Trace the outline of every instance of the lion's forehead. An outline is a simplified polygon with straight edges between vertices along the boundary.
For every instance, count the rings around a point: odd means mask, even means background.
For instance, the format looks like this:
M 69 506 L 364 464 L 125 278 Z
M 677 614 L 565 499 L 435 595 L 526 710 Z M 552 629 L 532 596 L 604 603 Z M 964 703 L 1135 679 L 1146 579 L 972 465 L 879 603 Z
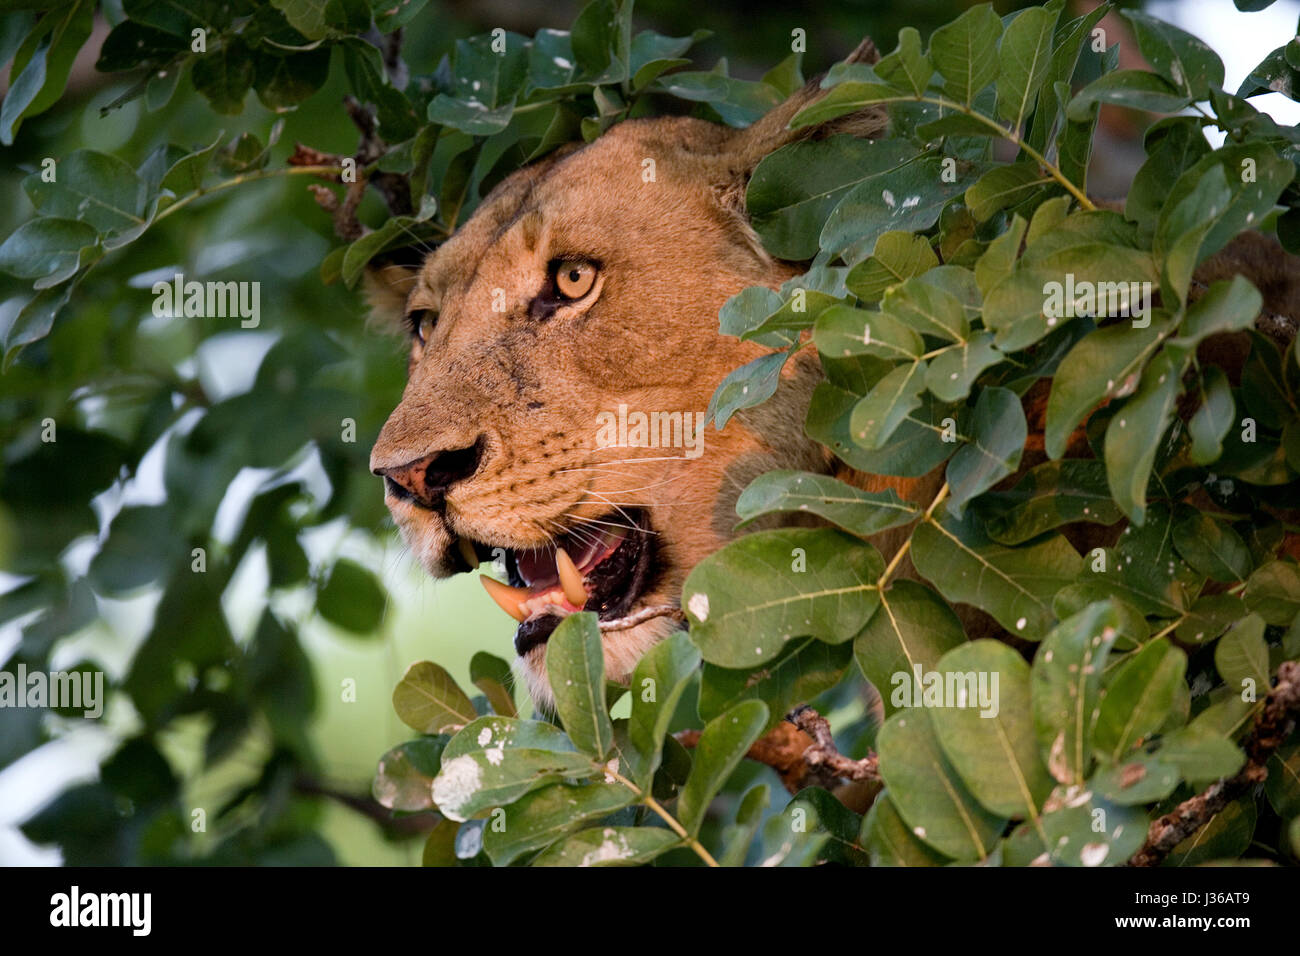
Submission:
M 673 218 L 685 225 L 693 214 L 707 219 L 711 189 L 718 176 L 718 157 L 712 146 L 722 134 L 714 124 L 688 118 L 631 121 L 620 125 L 589 145 L 561 152 L 507 177 L 492 190 L 467 221 L 425 260 L 420 280 L 426 294 L 438 300 L 454 287 L 465 284 L 479 268 L 511 260 L 523 247 L 531 249 L 535 236 L 548 237 L 552 253 L 615 255 L 643 250 L 647 241 L 680 242 L 683 236 L 665 228 Z M 504 254 L 494 261 L 493 252 Z

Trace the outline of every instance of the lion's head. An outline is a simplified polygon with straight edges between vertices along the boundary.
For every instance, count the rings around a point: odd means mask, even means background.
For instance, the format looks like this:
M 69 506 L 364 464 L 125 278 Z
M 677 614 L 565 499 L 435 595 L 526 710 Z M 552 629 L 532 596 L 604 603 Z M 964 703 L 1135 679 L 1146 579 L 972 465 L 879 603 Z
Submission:
M 761 157 L 794 138 L 788 119 L 820 92 L 811 84 L 750 128 L 738 131 L 689 117 L 626 121 L 588 145 L 562 151 L 505 179 L 457 232 L 431 254 L 402 290 L 411 343 L 408 385 L 372 450 L 371 468 L 385 479 L 388 506 L 412 551 L 433 576 L 445 577 L 502 554 L 513 589 L 491 588 L 501 605 L 521 620 L 514 642 L 535 701 L 549 697 L 544 676 L 545 643 L 564 612 L 586 607 L 606 622 L 651 606 L 676 603 L 690 568 L 734 535 L 736 497 L 751 479 L 770 468 L 828 469 L 827 451 L 802 433 L 808 399 L 820 373 L 811 349 L 787 364 L 776 396 L 718 429 L 700 427 L 713 392 L 727 374 L 769 349 L 718 333 L 719 307 L 748 285 L 776 286 L 802 269 L 768 257 L 746 219 L 742 201 L 748 177 Z M 608 678 L 625 681 L 640 656 L 674 626 L 660 618 L 603 635 Z M 877 136 L 884 124 L 877 114 L 858 114 L 814 132 Z

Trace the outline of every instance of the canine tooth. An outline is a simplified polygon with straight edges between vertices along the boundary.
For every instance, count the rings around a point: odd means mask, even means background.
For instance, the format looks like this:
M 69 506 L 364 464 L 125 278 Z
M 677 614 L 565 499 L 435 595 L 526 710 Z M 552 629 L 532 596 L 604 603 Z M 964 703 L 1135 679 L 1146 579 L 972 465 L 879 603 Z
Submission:
M 506 612 L 518 621 L 523 622 L 528 615 L 519 607 L 524 602 L 528 600 L 530 596 L 527 590 L 510 586 L 491 578 L 485 577 L 479 577 L 482 585 L 494 602 Z
M 463 537 L 458 537 L 458 546 L 461 554 L 472 569 L 477 569 L 480 563 L 476 552 L 469 540 Z
M 588 595 L 579 570 L 565 550 L 561 548 L 556 550 L 556 562 L 558 574 L 565 596 L 572 604 L 578 607 L 583 607 L 587 601 Z

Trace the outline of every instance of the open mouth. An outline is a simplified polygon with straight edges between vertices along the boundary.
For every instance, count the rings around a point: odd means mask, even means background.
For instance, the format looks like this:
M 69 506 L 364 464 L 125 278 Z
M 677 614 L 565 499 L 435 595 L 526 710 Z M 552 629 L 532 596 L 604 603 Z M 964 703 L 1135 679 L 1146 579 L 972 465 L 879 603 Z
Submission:
M 632 609 L 637 599 L 650 588 L 654 561 L 653 537 L 642 512 L 619 514 L 619 522 L 588 526 L 536 547 L 505 550 L 506 584 L 484 576 L 481 580 L 492 599 L 520 623 L 514 638 L 516 653 L 522 657 L 537 646 L 545 644 L 564 616 L 580 610 L 596 612 L 602 621 L 620 618 Z M 459 539 L 458 557 L 468 571 L 482 560 L 491 560 L 500 550 L 463 537 Z

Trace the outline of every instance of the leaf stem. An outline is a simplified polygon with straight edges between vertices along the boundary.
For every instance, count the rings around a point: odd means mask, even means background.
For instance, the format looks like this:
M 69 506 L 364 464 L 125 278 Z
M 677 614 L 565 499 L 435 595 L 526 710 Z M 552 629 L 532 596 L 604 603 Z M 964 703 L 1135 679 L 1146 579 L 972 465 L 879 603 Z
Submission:
M 910 551 L 912 536 L 907 539 L 891 559 L 876 583 L 877 590 L 883 593 L 884 587 L 903 559 Z M 950 486 L 946 481 L 920 518 L 920 522 L 930 521 L 935 510 L 947 497 L 950 491 Z
M 718 862 L 700 842 L 690 835 L 681 824 L 650 794 L 643 791 L 635 784 L 617 772 L 606 768 L 601 768 L 602 772 L 606 773 L 637 795 L 641 803 L 660 817 L 676 835 L 710 867 L 719 867 Z
M 316 175 L 337 174 L 342 172 L 341 166 L 318 165 L 316 166 L 298 166 L 266 170 L 259 170 L 249 173 L 241 174 L 205 189 L 201 188 L 178 199 L 174 203 L 155 215 L 152 222 L 158 222 L 197 199 L 228 188 L 245 183 L 291 175 Z

